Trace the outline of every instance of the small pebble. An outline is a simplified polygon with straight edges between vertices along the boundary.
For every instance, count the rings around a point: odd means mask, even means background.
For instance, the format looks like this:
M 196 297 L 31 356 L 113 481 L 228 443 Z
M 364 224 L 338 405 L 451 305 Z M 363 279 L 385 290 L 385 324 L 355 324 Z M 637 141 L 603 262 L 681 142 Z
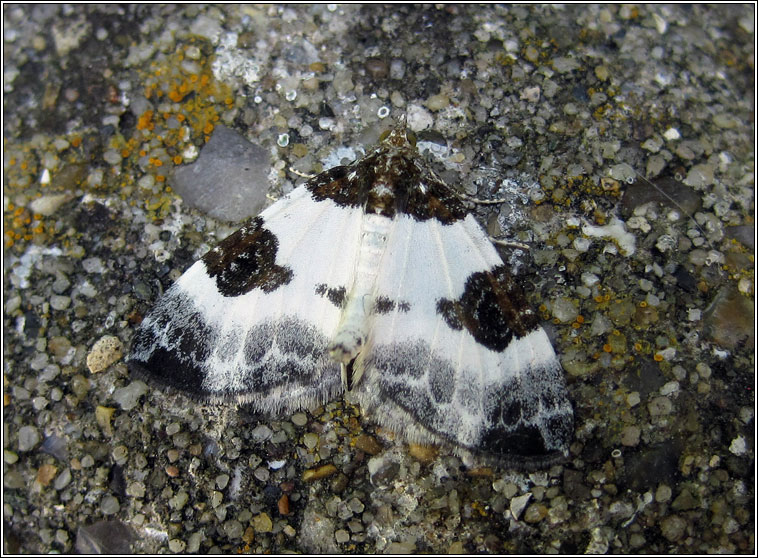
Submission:
M 517 497 L 511 498 L 509 509 L 513 518 L 518 520 L 526 506 L 532 495 L 531 493 L 526 493 Z
M 409 540 L 407 541 L 398 541 L 389 543 L 385 549 L 385 554 L 401 554 L 403 555 L 414 554 L 416 550 L 416 542 L 413 540 Z
M 401 59 L 393 59 L 390 64 L 390 78 L 396 80 L 401 80 L 405 77 L 406 66 L 405 61 Z
M 306 447 L 310 450 L 316 447 L 319 441 L 319 435 L 312 433 L 306 433 L 303 437 L 303 442 Z
M 12 489 L 18 489 L 28 486 L 24 477 L 19 471 L 13 470 L 9 470 L 4 473 L 3 478 L 3 484 L 5 488 Z
M 748 450 L 747 444 L 745 438 L 742 436 L 738 436 L 732 440 L 728 450 L 733 454 L 738 456 L 742 456 L 746 454 Z
M 127 411 L 130 410 L 136 406 L 141 396 L 148 392 L 148 386 L 143 382 L 139 380 L 135 380 L 126 386 L 115 390 L 112 396 L 114 400 L 122 409 Z
M 110 407 L 106 407 L 98 405 L 95 410 L 95 417 L 98 424 L 103 432 L 109 436 L 113 435 L 112 434 L 112 430 L 111 421 L 115 408 Z
M 389 66 L 385 61 L 378 58 L 368 58 L 365 63 L 365 67 L 369 75 L 375 80 L 380 80 L 386 78 L 389 73 Z
M 670 399 L 667 397 L 660 396 L 662 397 L 656 397 L 648 403 L 648 410 L 651 416 L 660 416 L 667 415 L 671 413 L 673 409 L 673 405 Z
M 348 508 L 355 514 L 359 514 L 363 512 L 366 506 L 357 498 L 352 498 L 348 503 Z
M 102 371 L 112 364 L 120 360 L 122 356 L 123 346 L 122 342 L 115 336 L 106 335 L 98 340 L 94 345 L 87 356 L 87 366 L 91 373 L 97 373 Z
M 265 512 L 258 515 L 253 518 L 253 526 L 256 533 L 267 533 L 272 531 L 273 525 L 272 521 L 268 515 Z
M 427 110 L 417 105 L 410 105 L 407 110 L 407 126 L 415 132 L 425 130 L 431 127 L 434 121 L 433 117 Z
M 355 441 L 355 446 L 359 449 L 370 455 L 375 455 L 381 452 L 383 448 L 374 437 L 366 434 L 361 434 Z
M 26 452 L 31 450 L 40 442 L 40 436 L 36 427 L 26 425 L 20 428 L 18 432 L 18 452 Z
M 301 427 L 305 426 L 308 422 L 308 418 L 305 413 L 299 412 L 301 413 L 295 413 L 291 418 L 292 423 L 296 426 Z
M 626 399 L 627 403 L 630 407 L 633 407 L 639 404 L 641 400 L 639 392 L 632 392 L 627 395 Z
M 106 273 L 107 269 L 104 265 L 102 260 L 98 257 L 90 257 L 82 260 L 82 266 L 86 273 L 91 274 L 101 274 Z
M 50 298 L 50 306 L 55 310 L 62 311 L 69 307 L 71 303 L 71 298 L 67 296 L 57 295 L 52 295 Z
M 72 478 L 71 472 L 70 468 L 66 468 L 55 478 L 54 485 L 55 490 L 61 490 L 67 486 L 71 482 Z
M 126 494 L 134 498 L 143 498 L 146 492 L 144 482 L 136 481 L 129 484 L 126 489 Z
M 666 140 L 668 141 L 672 141 L 680 139 L 681 135 L 679 131 L 675 128 L 670 128 L 665 131 L 663 135 Z
M 189 496 L 187 492 L 183 490 L 181 490 L 168 500 L 169 505 L 172 509 L 177 510 L 181 510 L 185 506 L 189 499 Z
M 640 440 L 640 428 L 636 426 L 627 426 L 622 430 L 621 437 L 621 442 L 623 446 L 633 447 L 638 445 Z
M 415 444 L 411 443 L 408 447 L 409 454 L 422 463 L 430 463 L 436 459 L 438 454 L 438 448 L 434 446 Z
M 661 533 L 665 538 L 671 542 L 675 542 L 681 539 L 684 535 L 686 530 L 687 524 L 686 520 L 676 515 L 665 517 L 665 519 L 661 522 Z
M 210 500 L 212 508 L 218 508 L 218 507 L 223 501 L 223 495 L 221 492 L 213 490 L 211 494 Z
M 272 430 L 268 426 L 264 425 L 258 425 L 251 433 L 253 439 L 257 442 L 262 442 L 270 439 L 273 434 Z
M 303 472 L 302 478 L 304 482 L 309 482 L 321 479 L 332 475 L 337 472 L 337 468 L 332 464 L 327 464 L 314 469 L 309 469 Z
M 31 212 L 47 216 L 51 216 L 55 214 L 59 208 L 71 198 L 71 194 L 52 194 L 31 200 L 30 206 Z
M 223 528 L 226 533 L 227 537 L 231 539 L 237 539 L 241 538 L 244 532 L 243 525 L 238 520 L 234 519 L 230 519 L 224 523 Z
M 267 482 L 270 477 L 270 471 L 263 467 L 257 467 L 253 473 L 254 477 L 258 480 L 262 482 Z
M 111 515 L 117 513 L 120 509 L 120 504 L 117 498 L 111 495 L 105 495 L 101 501 L 101 510 L 104 515 Z
M 288 515 L 290 512 L 289 498 L 287 494 L 283 494 L 278 501 L 278 510 L 281 515 Z
M 546 506 L 538 503 L 534 503 L 529 506 L 526 511 L 524 515 L 524 520 L 528 523 L 536 523 L 542 520 L 547 514 L 548 510 Z
M 128 455 L 128 448 L 124 445 L 120 445 L 113 448 L 112 456 L 115 462 L 121 464 L 127 459 Z
M 36 480 L 40 485 L 44 487 L 48 486 L 53 479 L 57 473 L 57 467 L 52 464 L 43 464 L 38 470 Z
M 113 165 L 117 165 L 121 162 L 122 158 L 121 153 L 116 150 L 109 150 L 103 153 L 103 158 L 108 164 Z
M 221 490 L 225 489 L 228 484 L 230 477 L 228 474 L 222 474 L 217 476 L 215 480 L 217 488 Z
M 563 323 L 568 323 L 573 322 L 578 315 L 578 311 L 577 307 L 571 299 L 564 297 L 557 297 L 552 304 L 551 311 L 554 317 Z
M 442 94 L 433 95 L 428 98 L 425 104 L 431 110 L 436 112 L 445 108 L 449 105 L 450 99 L 445 95 Z
M 183 553 L 186 547 L 186 543 L 178 538 L 174 538 L 169 541 L 168 545 L 171 552 L 178 554 Z

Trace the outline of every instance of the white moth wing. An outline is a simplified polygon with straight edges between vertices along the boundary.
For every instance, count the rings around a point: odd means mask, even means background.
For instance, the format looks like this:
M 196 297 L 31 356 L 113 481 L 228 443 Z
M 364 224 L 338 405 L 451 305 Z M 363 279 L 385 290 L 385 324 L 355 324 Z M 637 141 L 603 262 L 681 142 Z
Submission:
M 360 237 L 361 211 L 356 208 L 339 208 L 330 200 L 315 201 L 304 185 L 268 208 L 249 224 L 232 235 L 190 267 L 164 295 L 143 321 L 137 333 L 130 360 L 134 368 L 160 383 L 185 390 L 202 399 L 250 402 L 259 410 L 274 413 L 312 407 L 334 398 L 341 390 L 339 365 L 329 358 L 326 347 L 340 319 L 339 287 L 346 288 L 352 283 Z
M 561 369 L 549 341 L 483 230 L 457 197 L 419 158 L 403 129 L 395 129 L 372 152 L 348 166 L 327 170 L 273 205 L 200 259 L 161 297 L 136 332 L 129 360 L 130 368 L 164 385 L 178 388 L 203 399 L 249 401 L 260 411 L 276 413 L 314 407 L 337 396 L 343 389 L 380 423 L 419 443 L 451 442 L 454 447 L 522 467 L 549 462 L 566 453 L 573 421 Z
M 504 273 L 503 262 L 473 216 L 446 225 L 436 220 L 419 221 L 401 214 L 393 222 L 377 280 L 376 299 L 389 301 L 373 315 L 362 379 L 352 395 L 379 422 L 392 429 L 404 432 L 409 439 L 423 443 L 452 441 L 455 445 L 506 460 L 510 454 L 522 462 L 532 454 L 538 461 L 551 454 L 565 452 L 566 431 L 571 425 L 571 407 L 565 396 L 562 372 L 546 333 L 539 327 L 530 325 L 535 317 L 522 316 L 530 313 L 518 299 L 513 301 L 512 315 L 504 315 L 496 296 L 517 298 L 519 294 Z M 456 312 L 473 324 L 458 324 Z M 509 332 L 507 326 L 523 330 L 523 321 L 529 331 Z

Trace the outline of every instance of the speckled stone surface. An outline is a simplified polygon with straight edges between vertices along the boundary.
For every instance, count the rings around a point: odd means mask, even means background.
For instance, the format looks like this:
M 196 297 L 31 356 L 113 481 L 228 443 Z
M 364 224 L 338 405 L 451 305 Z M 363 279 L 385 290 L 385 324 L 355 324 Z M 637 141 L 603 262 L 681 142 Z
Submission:
M 68 5 L 4 5 L 3 531 L 5 552 L 325 552 L 754 553 L 754 236 L 754 5 L 561 6 L 367 5 L 240 6 Z M 235 225 L 184 205 L 171 189 L 174 169 L 195 161 L 219 124 L 234 129 L 269 154 L 267 194 L 275 199 L 312 173 L 357 156 L 401 117 L 416 132 L 427 157 L 446 180 L 471 196 L 507 199 L 504 204 L 474 208 L 489 232 L 529 245 L 529 252 L 503 248 L 502 256 L 524 284 L 550 332 L 566 372 L 577 425 L 569 459 L 546 470 L 515 472 L 460 459 L 447 448 L 410 448 L 362 418 L 359 409 L 337 400 L 315 411 L 275 419 L 254 415 L 244 408 L 203 406 L 130 377 L 123 362 L 135 326 L 164 288 Z

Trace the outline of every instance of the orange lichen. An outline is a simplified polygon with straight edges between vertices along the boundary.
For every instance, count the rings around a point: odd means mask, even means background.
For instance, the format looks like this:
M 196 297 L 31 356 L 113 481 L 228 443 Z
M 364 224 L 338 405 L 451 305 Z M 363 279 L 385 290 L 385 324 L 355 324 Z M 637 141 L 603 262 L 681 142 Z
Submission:
M 176 102 L 180 102 L 186 95 L 175 89 L 172 89 L 169 93 L 169 97 L 172 101 Z
M 151 110 L 146 110 L 139 118 L 136 126 L 138 130 L 153 130 L 155 126 L 154 122 L 152 121 L 154 112 Z

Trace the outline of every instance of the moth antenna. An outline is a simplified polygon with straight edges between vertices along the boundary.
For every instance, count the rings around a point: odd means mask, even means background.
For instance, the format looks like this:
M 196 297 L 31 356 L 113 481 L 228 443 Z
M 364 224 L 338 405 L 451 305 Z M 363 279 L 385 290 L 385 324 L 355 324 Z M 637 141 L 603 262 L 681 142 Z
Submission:
M 291 166 L 287 168 L 289 171 L 297 176 L 302 178 L 311 179 L 318 175 L 312 174 L 304 173 L 295 169 Z
M 464 193 L 458 193 L 458 196 L 464 201 L 468 201 L 476 204 L 485 205 L 495 205 L 505 203 L 509 200 L 504 198 L 486 199 L 482 199 L 469 196 Z
M 490 236 L 489 238 L 492 243 L 502 247 L 508 248 L 519 249 L 526 251 L 530 251 L 530 246 L 526 245 L 526 244 L 497 238 Z

